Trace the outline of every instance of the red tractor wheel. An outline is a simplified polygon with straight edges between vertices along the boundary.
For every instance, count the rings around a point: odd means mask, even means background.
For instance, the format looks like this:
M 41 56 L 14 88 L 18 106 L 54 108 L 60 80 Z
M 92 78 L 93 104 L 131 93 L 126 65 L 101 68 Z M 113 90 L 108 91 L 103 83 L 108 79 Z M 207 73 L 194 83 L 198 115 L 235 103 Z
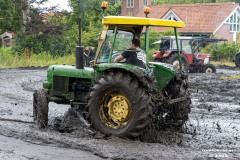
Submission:
M 166 62 L 173 65 L 174 66 L 179 67 L 179 65 L 178 54 L 176 53 L 171 54 L 167 59 Z M 187 72 L 189 68 L 189 62 L 186 56 L 182 54 L 181 53 L 181 58 L 183 70 Z
M 216 67 L 214 65 L 210 64 L 207 64 L 203 66 L 202 74 L 203 73 L 216 73 Z

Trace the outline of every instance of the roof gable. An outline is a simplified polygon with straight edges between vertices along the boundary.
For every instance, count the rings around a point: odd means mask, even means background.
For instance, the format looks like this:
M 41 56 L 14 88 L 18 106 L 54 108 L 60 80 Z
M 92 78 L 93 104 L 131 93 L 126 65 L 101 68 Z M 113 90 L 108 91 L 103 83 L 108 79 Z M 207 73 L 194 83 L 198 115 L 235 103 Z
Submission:
M 238 4 L 237 4 L 233 2 L 229 2 L 227 3 L 213 3 L 191 4 L 170 5 L 166 5 L 150 6 L 151 11 L 149 15 L 149 17 L 156 18 L 161 18 L 165 17 L 168 13 L 169 10 L 172 10 L 180 19 L 186 23 L 186 28 L 183 28 L 179 30 L 182 32 L 190 32 L 209 33 L 213 33 L 233 11 L 237 8 L 239 8 Z M 144 13 L 140 12 L 135 16 L 137 16 L 144 17 Z
M 169 9 L 169 11 L 161 18 L 163 19 L 170 20 L 183 21 L 176 15 L 178 14 L 174 13 L 175 12 L 171 9 Z
M 213 33 L 214 35 L 216 31 L 217 33 L 218 30 L 222 25 L 227 23 L 228 24 L 235 23 L 230 21 L 232 21 L 231 18 L 233 18 L 233 17 L 236 12 L 236 20 L 232 20 L 236 22 L 237 20 L 239 23 L 240 11 L 240 7 L 236 7 L 238 8 L 234 8 L 236 9 L 234 10 L 233 11 L 230 15 L 228 15 L 224 21 L 219 25 Z

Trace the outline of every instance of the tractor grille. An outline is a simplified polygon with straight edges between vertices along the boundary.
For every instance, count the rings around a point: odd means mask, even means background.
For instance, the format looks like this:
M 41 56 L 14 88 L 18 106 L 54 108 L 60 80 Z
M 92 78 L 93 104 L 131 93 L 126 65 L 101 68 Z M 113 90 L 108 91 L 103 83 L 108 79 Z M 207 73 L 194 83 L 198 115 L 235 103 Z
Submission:
M 68 77 L 56 76 L 54 76 L 53 81 L 53 89 L 55 93 L 67 93 L 68 91 L 68 79 L 69 81 Z

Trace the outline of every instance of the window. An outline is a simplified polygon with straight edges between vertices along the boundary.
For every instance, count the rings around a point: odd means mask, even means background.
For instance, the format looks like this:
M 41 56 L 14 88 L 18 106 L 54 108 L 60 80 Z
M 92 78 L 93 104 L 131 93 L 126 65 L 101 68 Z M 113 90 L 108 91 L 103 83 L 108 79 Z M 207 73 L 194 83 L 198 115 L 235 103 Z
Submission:
M 160 48 L 159 51 L 163 51 L 171 49 L 170 48 L 170 39 L 168 39 L 164 40 L 166 39 L 162 39 L 160 44 Z
M 173 15 L 169 15 L 171 16 L 167 19 L 170 20 L 172 20 L 177 21 L 177 20 Z
M 120 31 L 117 32 L 115 44 L 113 44 L 114 40 L 114 32 L 113 30 L 109 30 L 107 33 L 106 39 L 105 40 L 101 47 L 100 52 L 98 56 L 97 63 L 107 63 L 109 59 L 109 57 L 111 50 L 113 51 L 111 59 L 113 60 L 113 58 L 122 53 L 129 48 L 130 48 L 131 41 L 134 35 L 130 32 Z M 114 47 L 113 50 L 112 49 L 112 47 Z
M 143 0 L 143 6 L 147 6 L 148 4 L 148 0 Z
M 230 24 L 230 31 L 235 32 L 239 32 L 240 30 L 240 17 L 238 13 L 237 15 L 236 11 L 227 21 L 227 22 L 225 23 Z
M 127 0 L 127 7 L 129 8 L 133 8 L 134 6 L 134 0 Z
M 171 10 L 167 12 L 163 17 L 163 19 L 177 21 L 181 21 L 181 19 Z
M 182 44 L 182 50 L 183 50 L 188 54 L 192 54 L 192 49 L 190 44 L 190 40 L 184 40 L 183 38 L 182 42 L 181 46 Z

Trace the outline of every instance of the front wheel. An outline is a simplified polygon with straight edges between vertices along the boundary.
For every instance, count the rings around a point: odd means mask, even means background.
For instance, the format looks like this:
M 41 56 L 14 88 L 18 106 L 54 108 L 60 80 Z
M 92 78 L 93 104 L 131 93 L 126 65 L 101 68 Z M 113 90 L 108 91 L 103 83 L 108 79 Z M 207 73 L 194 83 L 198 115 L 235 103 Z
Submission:
M 48 101 L 47 94 L 45 90 L 41 89 L 34 92 L 33 97 L 33 120 L 37 125 L 40 128 L 46 128 L 48 123 Z
M 150 96 L 144 88 L 138 83 L 136 79 L 130 76 L 129 74 L 120 72 L 115 73 L 109 72 L 103 77 L 94 85 L 93 90 L 90 95 L 90 98 L 87 107 L 88 114 L 89 120 L 95 130 L 97 130 L 106 135 L 113 135 L 121 137 L 131 137 L 135 138 L 140 136 L 143 130 L 147 127 L 151 120 L 151 100 Z
M 236 54 L 235 61 L 235 65 L 238 67 L 240 67 L 240 54 L 238 54 L 237 56 Z
M 216 73 L 216 67 L 214 65 L 210 64 L 207 64 L 203 66 L 203 68 L 202 72 L 205 73 Z

